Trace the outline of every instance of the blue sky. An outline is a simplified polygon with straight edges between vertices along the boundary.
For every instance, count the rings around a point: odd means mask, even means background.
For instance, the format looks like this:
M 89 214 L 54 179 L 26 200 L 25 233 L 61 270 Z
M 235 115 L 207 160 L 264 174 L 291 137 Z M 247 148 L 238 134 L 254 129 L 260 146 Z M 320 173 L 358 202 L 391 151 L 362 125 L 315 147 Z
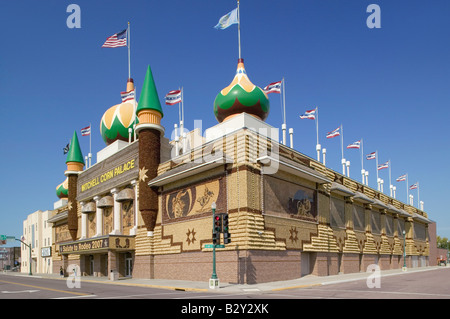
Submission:
M 0 213 L 0 234 L 21 237 L 23 220 L 33 211 L 52 209 L 56 200 L 55 187 L 65 179 L 65 157 L 62 151 L 76 129 L 84 156 L 89 152 L 89 138 L 81 136 L 80 129 L 92 123 L 92 151 L 94 155 L 105 146 L 99 132 L 100 119 L 108 108 L 120 102 L 120 92 L 125 90 L 128 71 L 127 48 L 101 49 L 107 37 L 126 28 L 128 20 L 131 25 L 131 70 L 139 95 L 147 67 L 151 66 L 165 115 L 162 121 L 168 135 L 178 119 L 178 106 L 164 106 L 163 98 L 168 91 L 184 86 L 185 126 L 191 130 L 196 119 L 202 119 L 204 129 L 217 123 L 213 113 L 213 102 L 218 92 L 229 84 L 234 76 L 238 56 L 237 25 L 221 30 L 213 29 L 220 17 L 237 7 L 234 0 L 209 1 L 203 0 L 179 1 L 100 1 L 22 0 L 0 2 L 0 24 L 3 34 L 0 52 L 0 115 L 4 132 L 0 144 L 0 190 L 2 206 Z M 339 137 L 326 141 L 325 134 L 343 124 L 345 146 L 363 137 L 365 154 L 378 150 L 380 163 L 391 160 L 393 184 L 397 186 L 397 198 L 406 201 L 406 182 L 396 183 L 394 178 L 409 173 L 409 184 L 420 182 L 420 197 L 430 218 L 437 222 L 437 235 L 450 238 L 450 215 L 446 203 L 449 175 L 447 162 L 450 157 L 448 131 L 450 91 L 450 40 L 449 1 L 401 0 L 349 0 L 345 1 L 325 0 L 241 0 L 241 33 L 242 55 L 250 80 L 260 87 L 285 78 L 287 126 L 294 129 L 294 149 L 314 158 L 316 139 L 314 121 L 298 119 L 304 111 L 318 106 L 320 114 L 319 131 L 320 144 L 327 149 L 327 166 L 341 173 L 341 154 Z M 278 128 L 282 122 L 280 95 L 270 94 L 271 110 L 267 122 Z M 381 10 L 381 29 L 367 28 L 367 5 L 377 3 Z M 81 28 L 68 29 L 66 8 L 73 3 L 79 5 L 81 12 Z M 350 176 L 360 182 L 360 150 L 344 150 L 346 158 L 351 161 Z M 375 161 L 364 161 L 365 168 L 370 171 L 369 184 L 376 189 Z M 388 185 L 388 170 L 382 170 L 380 175 Z

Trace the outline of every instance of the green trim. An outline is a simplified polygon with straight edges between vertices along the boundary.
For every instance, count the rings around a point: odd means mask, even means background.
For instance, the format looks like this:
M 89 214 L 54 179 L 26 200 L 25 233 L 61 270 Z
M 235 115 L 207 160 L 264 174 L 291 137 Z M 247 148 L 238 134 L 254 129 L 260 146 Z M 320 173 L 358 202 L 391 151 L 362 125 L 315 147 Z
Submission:
M 145 78 L 142 89 L 136 113 L 137 115 L 140 111 L 148 109 L 158 111 L 163 117 L 163 112 L 161 106 L 157 91 L 150 66 L 148 66 L 147 72 Z
M 70 144 L 70 146 L 69 151 L 67 155 L 66 163 L 71 162 L 76 162 L 80 163 L 85 164 L 84 160 L 79 143 L 76 132 L 75 130 Z

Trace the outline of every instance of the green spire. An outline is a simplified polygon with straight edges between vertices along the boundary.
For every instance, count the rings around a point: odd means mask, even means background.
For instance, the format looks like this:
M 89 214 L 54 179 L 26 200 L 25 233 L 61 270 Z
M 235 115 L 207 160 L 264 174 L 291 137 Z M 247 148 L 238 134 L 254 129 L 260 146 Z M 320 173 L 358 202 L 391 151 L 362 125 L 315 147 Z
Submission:
M 161 106 L 157 91 L 150 66 L 148 66 L 147 72 L 145 78 L 142 89 L 137 109 L 136 114 L 143 110 L 148 109 L 158 111 L 163 117 L 163 112 Z
M 75 130 L 70 144 L 70 146 L 69 151 L 67 155 L 66 163 L 71 162 L 76 162 L 80 163 L 85 164 L 77 136 L 76 132 Z

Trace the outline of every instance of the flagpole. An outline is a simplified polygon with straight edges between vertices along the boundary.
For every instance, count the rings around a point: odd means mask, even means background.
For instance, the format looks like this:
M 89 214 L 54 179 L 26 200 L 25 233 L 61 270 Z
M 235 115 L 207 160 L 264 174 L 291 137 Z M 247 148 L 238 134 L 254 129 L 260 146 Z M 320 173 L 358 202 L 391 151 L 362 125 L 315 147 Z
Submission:
M 362 183 L 365 184 L 365 173 L 363 165 L 363 138 L 361 138 L 361 165 Z
M 130 51 L 131 43 L 130 38 L 131 40 L 130 33 L 130 24 L 128 21 L 128 27 L 127 32 L 128 34 L 127 38 L 128 54 L 128 78 L 131 79 L 131 70 L 130 55 Z
M 406 192 L 407 198 L 406 202 L 408 205 L 409 195 L 409 185 L 408 176 L 408 172 L 406 175 Z
M 342 160 L 341 160 L 343 171 L 343 175 L 345 175 L 345 163 L 343 147 L 343 128 L 342 123 L 340 127 L 341 129 L 341 146 Z
M 282 127 L 283 139 L 283 144 L 286 145 L 286 120 L 285 103 L 285 81 L 283 76 L 282 80 L 283 92 L 283 123 Z
M 181 88 L 181 112 L 182 116 L 183 130 L 184 128 L 184 101 L 183 86 Z
M 419 182 L 417 182 L 417 186 L 418 200 L 418 207 L 417 205 L 418 209 L 420 209 L 420 197 L 419 190 L 420 186 L 419 188 Z
M 317 155 L 317 159 L 320 163 L 320 155 L 321 147 L 319 143 L 319 133 L 318 124 L 318 108 L 316 105 L 316 136 L 317 142 L 316 147 Z
M 377 190 L 380 191 L 379 175 L 378 172 L 378 151 L 376 151 L 376 165 L 377 181 Z
M 239 54 L 239 61 L 241 58 L 241 49 L 240 32 L 240 13 L 239 2 L 241 1 L 237 0 L 237 7 L 238 23 L 238 38 Z
M 392 190 L 391 175 L 391 162 L 390 158 L 388 162 L 389 164 L 389 175 L 390 191 L 390 195 L 392 198 Z

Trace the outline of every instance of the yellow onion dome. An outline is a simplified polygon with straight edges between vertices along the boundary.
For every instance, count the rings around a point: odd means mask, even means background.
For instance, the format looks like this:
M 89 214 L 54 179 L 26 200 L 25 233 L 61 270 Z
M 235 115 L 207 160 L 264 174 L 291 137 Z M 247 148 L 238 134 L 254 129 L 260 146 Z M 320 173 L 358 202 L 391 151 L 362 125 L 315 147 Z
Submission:
M 132 141 L 134 137 L 134 124 L 137 124 L 136 109 L 136 104 L 134 92 L 134 84 L 132 79 L 129 79 L 127 83 L 127 91 L 122 93 L 123 102 L 113 106 L 106 111 L 103 116 L 100 123 L 100 132 L 103 139 L 107 145 L 108 145 L 118 140 L 129 141 L 129 128 L 132 128 L 131 137 Z M 128 94 L 132 96 L 127 100 L 124 96 Z
M 56 193 L 57 197 L 61 199 L 66 198 L 68 198 L 68 176 L 63 183 L 59 184 L 56 188 Z
M 268 96 L 262 89 L 254 85 L 249 79 L 244 66 L 243 59 L 239 59 L 236 74 L 231 84 L 219 92 L 214 102 L 214 113 L 219 123 L 228 119 L 238 114 L 245 112 L 263 121 L 266 120 L 269 113 L 270 105 Z

